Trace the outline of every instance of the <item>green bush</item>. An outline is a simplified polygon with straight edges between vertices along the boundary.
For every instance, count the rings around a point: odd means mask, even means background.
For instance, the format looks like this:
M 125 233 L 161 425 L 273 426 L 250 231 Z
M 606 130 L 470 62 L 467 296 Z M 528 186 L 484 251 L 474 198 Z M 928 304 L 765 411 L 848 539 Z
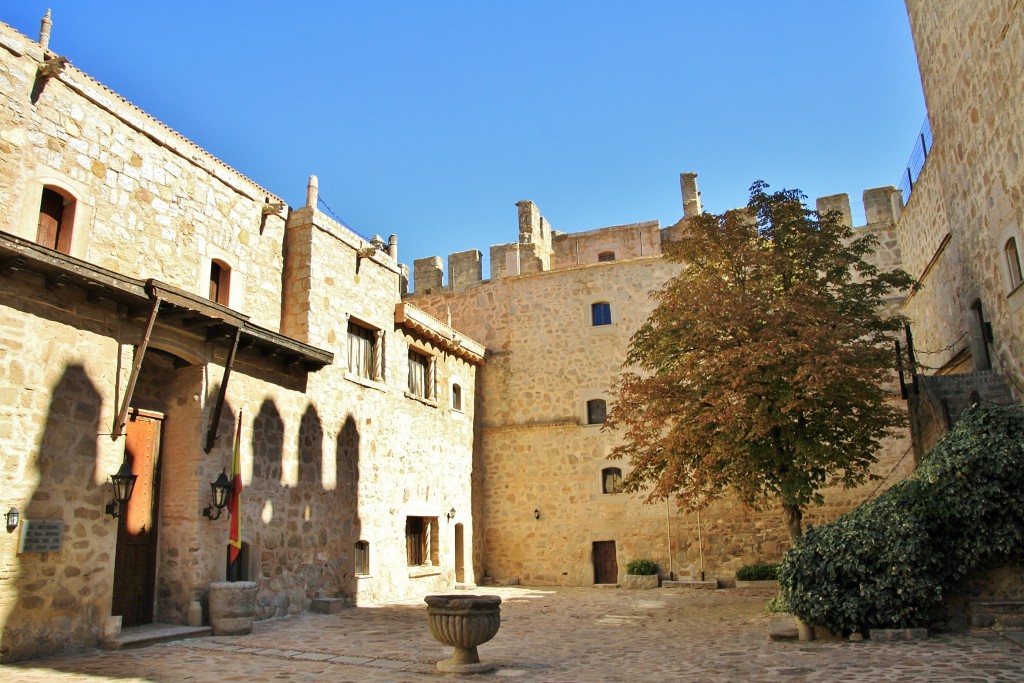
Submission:
M 876 498 L 832 523 L 809 530 L 786 555 L 778 576 L 793 613 L 803 620 L 842 634 L 873 628 L 903 628 L 925 626 L 931 609 L 969 573 L 1024 557 L 1024 411 L 1020 408 L 972 408 L 964 413 L 955 427 L 928 453 L 914 473 Z
M 792 611 L 784 593 L 781 592 L 768 601 L 765 606 L 766 612 L 770 614 L 783 613 L 788 613 Z
M 776 580 L 779 566 L 777 563 L 756 563 L 743 566 L 738 569 L 736 573 L 736 579 L 742 581 L 757 581 Z
M 634 575 L 654 575 L 658 573 L 657 565 L 652 561 L 644 559 L 631 561 L 627 565 L 627 574 Z

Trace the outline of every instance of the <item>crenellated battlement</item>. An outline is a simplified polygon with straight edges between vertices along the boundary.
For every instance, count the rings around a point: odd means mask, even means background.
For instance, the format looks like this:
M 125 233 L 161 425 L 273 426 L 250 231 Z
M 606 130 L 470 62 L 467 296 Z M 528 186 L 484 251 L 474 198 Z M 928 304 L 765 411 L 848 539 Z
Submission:
M 898 189 L 892 185 L 864 190 L 862 197 L 866 226 L 872 226 L 884 224 L 894 224 L 898 221 L 903 207 L 902 196 Z M 848 226 L 853 227 L 850 198 L 846 192 L 817 198 L 815 209 L 822 214 L 831 211 L 838 211 L 843 218 L 843 223 Z
M 493 245 L 488 249 L 491 280 L 533 273 L 661 255 L 664 242 L 673 240 L 689 219 L 704 212 L 695 172 L 680 173 L 680 189 L 682 197 L 682 216 L 678 222 L 663 229 L 657 220 L 610 226 L 580 232 L 566 233 L 554 230 L 533 201 L 525 200 L 516 203 L 518 214 L 518 241 Z M 434 255 L 414 261 L 414 285 L 416 295 L 458 291 L 483 282 L 483 255 L 476 249 L 449 254 L 447 284 L 445 283 L 443 258 Z M 865 190 L 862 197 L 866 225 L 859 228 L 874 230 L 880 240 L 876 259 L 880 266 L 895 267 L 899 266 L 899 252 L 895 237 L 895 224 L 902 210 L 902 197 L 893 185 Z M 849 195 L 843 193 L 818 198 L 815 205 L 817 212 L 839 211 L 846 226 L 854 227 Z

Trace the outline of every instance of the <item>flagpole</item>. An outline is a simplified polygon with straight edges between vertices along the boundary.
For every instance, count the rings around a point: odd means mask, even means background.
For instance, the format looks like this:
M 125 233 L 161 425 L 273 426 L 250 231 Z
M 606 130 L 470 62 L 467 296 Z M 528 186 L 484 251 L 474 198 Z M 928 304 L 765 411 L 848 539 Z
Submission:
M 230 528 L 228 550 L 229 558 L 227 574 L 228 581 L 239 581 L 239 556 L 242 544 L 241 537 L 241 502 L 242 486 L 240 454 L 242 423 L 242 411 L 240 410 L 238 415 L 237 426 L 232 459 L 232 474 L 231 478 L 232 486 L 229 508 L 230 520 Z

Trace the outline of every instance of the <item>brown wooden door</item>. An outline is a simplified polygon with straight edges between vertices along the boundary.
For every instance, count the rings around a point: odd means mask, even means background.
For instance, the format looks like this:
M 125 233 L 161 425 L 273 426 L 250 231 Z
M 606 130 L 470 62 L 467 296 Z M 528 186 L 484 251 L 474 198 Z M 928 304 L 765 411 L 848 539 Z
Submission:
M 593 542 L 594 584 L 616 584 L 618 572 L 617 566 L 615 541 Z
M 125 454 L 134 474 L 138 476 L 131 499 L 119 515 L 113 587 L 112 615 L 121 615 L 123 627 L 152 623 L 153 619 L 156 575 L 157 526 L 160 438 L 162 415 L 156 413 L 133 411 L 126 427 Z

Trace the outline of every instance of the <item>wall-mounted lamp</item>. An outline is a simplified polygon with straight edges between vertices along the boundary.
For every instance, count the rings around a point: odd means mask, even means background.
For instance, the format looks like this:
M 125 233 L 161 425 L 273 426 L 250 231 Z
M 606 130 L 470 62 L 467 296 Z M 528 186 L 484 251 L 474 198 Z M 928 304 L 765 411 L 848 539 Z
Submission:
M 110 475 L 110 479 L 113 486 L 114 494 L 114 499 L 107 504 L 105 508 L 105 512 L 115 518 L 119 516 L 122 508 L 131 498 L 138 475 L 132 474 L 131 467 L 125 457 L 121 466 L 116 474 Z
M 18 526 L 20 522 L 20 514 L 17 508 L 12 507 L 6 514 L 6 526 L 8 533 L 13 532 Z
M 533 515 L 535 519 L 539 520 L 541 516 L 539 509 L 535 509 L 533 512 Z
M 447 514 L 446 512 L 446 516 L 449 522 L 456 516 L 456 511 L 454 507 L 453 506 Z
M 212 505 L 204 508 L 203 513 L 210 521 L 218 519 L 223 509 L 227 504 L 229 494 L 233 487 L 224 470 L 222 472 L 215 481 L 210 484 L 212 497 Z

